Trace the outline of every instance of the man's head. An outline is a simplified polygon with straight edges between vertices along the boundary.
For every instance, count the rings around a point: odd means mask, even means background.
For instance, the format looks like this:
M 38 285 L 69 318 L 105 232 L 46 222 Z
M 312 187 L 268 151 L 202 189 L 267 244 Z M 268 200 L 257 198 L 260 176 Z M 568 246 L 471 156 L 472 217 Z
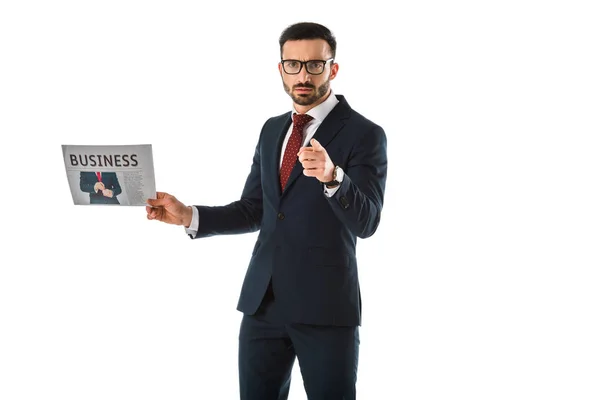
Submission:
M 296 105 L 296 109 L 300 112 L 305 112 L 324 101 L 329 93 L 330 81 L 335 78 L 339 67 L 334 61 L 336 49 L 336 40 L 329 29 L 319 24 L 305 22 L 292 25 L 285 29 L 279 38 L 281 61 L 278 66 L 282 79 L 284 89 L 290 96 Z

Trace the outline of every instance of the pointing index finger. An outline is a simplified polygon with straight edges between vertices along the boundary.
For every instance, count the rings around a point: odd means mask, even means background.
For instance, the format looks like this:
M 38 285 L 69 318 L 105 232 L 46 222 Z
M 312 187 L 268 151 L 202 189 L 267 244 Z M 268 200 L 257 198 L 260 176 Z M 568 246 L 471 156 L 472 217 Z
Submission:
M 311 147 L 301 147 L 297 154 L 298 156 L 304 151 L 309 151 L 311 152 L 316 151 Z

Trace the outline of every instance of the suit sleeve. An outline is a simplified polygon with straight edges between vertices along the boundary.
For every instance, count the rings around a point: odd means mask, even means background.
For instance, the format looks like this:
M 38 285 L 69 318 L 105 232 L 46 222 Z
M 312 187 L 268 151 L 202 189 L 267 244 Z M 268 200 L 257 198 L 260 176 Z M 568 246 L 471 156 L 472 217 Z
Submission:
M 372 130 L 363 136 L 355 146 L 352 151 L 345 169 L 345 175 L 338 191 L 331 197 L 326 197 L 336 215 L 347 227 L 352 233 L 361 238 L 367 238 L 374 234 L 379 224 L 382 210 L 387 172 L 387 140 L 384 130 L 376 125 Z
M 224 206 L 194 206 L 198 211 L 198 230 L 195 236 L 189 235 L 193 239 L 224 234 L 237 234 L 254 232 L 260 229 L 263 212 L 263 206 L 261 176 L 261 170 L 260 139 L 256 147 L 250 170 L 240 199 Z
M 112 180 L 113 186 L 112 184 L 113 197 L 115 197 L 122 193 L 122 189 L 121 187 L 116 173 L 114 173 L 114 179 Z
M 80 172 L 80 190 L 84 192 L 91 193 L 95 193 L 94 188 L 95 183 L 96 182 L 92 183 L 89 178 L 88 180 L 89 174 L 85 172 Z

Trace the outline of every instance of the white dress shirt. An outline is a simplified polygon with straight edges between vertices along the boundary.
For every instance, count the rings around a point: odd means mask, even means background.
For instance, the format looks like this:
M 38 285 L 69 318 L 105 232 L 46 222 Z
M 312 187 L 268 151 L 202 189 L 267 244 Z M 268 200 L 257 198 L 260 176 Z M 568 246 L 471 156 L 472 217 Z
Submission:
M 307 146 L 310 140 L 314 135 L 316 131 L 326 117 L 339 102 L 332 91 L 331 91 L 328 97 L 325 101 L 309 110 L 306 114 L 307 114 L 314 118 L 306 125 L 304 132 L 304 139 L 302 145 L 303 147 Z M 185 228 L 186 234 L 193 235 L 195 236 L 199 225 L 197 208 L 192 206 L 193 216 L 189 228 Z M 283 160 L 286 145 L 291 135 L 293 127 L 293 124 L 291 124 L 285 137 L 282 146 L 280 160 L 280 167 Z M 327 188 L 324 184 L 323 186 L 325 195 L 329 197 L 333 196 L 339 188 L 339 184 L 336 188 Z M 341 183 L 344 175 L 340 168 L 338 170 L 338 176 L 335 177 Z M 297 112 L 294 105 L 289 117 L 293 120 L 293 114 Z

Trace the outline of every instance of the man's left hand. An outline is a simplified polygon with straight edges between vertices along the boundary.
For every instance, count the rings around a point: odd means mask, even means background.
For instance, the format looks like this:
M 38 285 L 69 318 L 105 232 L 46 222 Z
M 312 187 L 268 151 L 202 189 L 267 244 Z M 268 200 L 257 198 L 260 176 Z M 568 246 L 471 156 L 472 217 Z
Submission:
M 113 191 L 109 189 L 104 189 L 103 191 L 102 189 L 103 196 L 111 198 L 113 197 Z
M 305 176 L 315 177 L 321 182 L 330 182 L 333 178 L 333 171 L 335 167 L 324 147 L 314 138 L 310 140 L 312 147 L 301 147 L 298 153 L 299 160 L 304 168 L 303 172 Z

